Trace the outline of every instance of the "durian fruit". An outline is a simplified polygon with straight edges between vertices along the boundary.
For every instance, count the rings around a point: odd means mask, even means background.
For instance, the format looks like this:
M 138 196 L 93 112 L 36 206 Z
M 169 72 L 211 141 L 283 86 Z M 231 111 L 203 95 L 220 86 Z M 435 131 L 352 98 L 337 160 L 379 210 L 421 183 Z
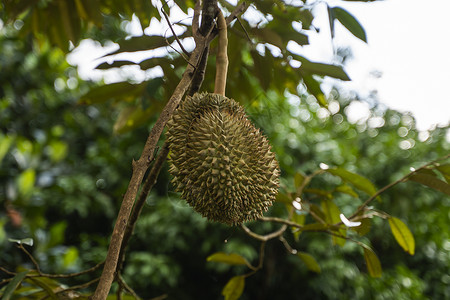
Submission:
M 259 218 L 272 204 L 275 199 L 279 183 L 278 177 L 280 173 L 278 163 L 267 140 L 263 135 L 247 118 L 243 107 L 233 100 L 218 94 L 202 93 L 186 98 L 177 110 L 168 124 L 167 139 L 170 151 L 170 167 L 169 172 L 174 176 L 172 181 L 177 192 L 198 212 L 209 220 L 216 221 L 230 225 L 236 225 Z

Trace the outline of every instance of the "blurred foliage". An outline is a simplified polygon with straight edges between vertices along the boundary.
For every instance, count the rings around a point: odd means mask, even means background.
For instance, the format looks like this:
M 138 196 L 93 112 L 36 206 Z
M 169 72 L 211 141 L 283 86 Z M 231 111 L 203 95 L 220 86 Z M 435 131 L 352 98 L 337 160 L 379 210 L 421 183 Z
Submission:
M 168 47 L 162 36 L 125 37 L 124 23 L 135 13 L 141 24 L 148 24 L 152 17 L 160 18 L 159 12 L 146 1 L 6 1 L 1 4 L 0 68 L 0 199 L 3 208 L 0 212 L 0 266 L 18 274 L 0 292 L 5 296 L 10 288 L 32 300 L 96 278 L 99 271 L 70 278 L 28 277 L 37 273 L 25 249 L 31 253 L 44 273 L 65 274 L 89 269 L 104 259 L 113 223 L 131 174 L 131 160 L 139 157 L 148 133 L 185 67 L 185 59 L 173 52 L 143 60 L 139 65 L 142 70 L 160 67 L 164 75 L 139 83 L 122 82 L 103 85 L 83 81 L 65 60 L 70 40 L 76 46 L 81 38 L 91 38 L 100 42 L 115 41 L 121 46 L 116 53 Z M 170 299 L 221 299 L 222 294 L 231 297 L 243 289 L 241 299 L 289 299 L 299 297 L 312 299 L 450 299 L 450 269 L 449 202 L 445 194 L 410 181 L 396 185 L 370 204 L 384 219 L 375 215 L 356 230 L 337 231 L 370 246 L 379 258 L 383 272 L 380 278 L 368 277 L 366 263 L 378 266 L 367 249 L 348 241 L 315 232 L 287 230 L 285 241 L 299 252 L 290 256 L 284 244 L 276 239 L 266 244 L 263 269 L 244 281 L 242 276 L 247 270 L 246 262 L 256 267 L 259 260 L 259 243 L 239 229 L 205 221 L 172 191 L 165 168 L 148 199 L 129 246 L 123 277 L 143 298 L 167 294 Z M 337 211 L 349 216 L 375 191 L 409 173 L 411 167 L 417 168 L 449 153 L 448 127 L 419 132 L 411 115 L 390 110 L 372 101 L 369 117 L 350 122 L 348 116 L 351 106 L 362 103 L 357 94 L 333 89 L 326 98 L 320 87 L 323 76 L 349 80 L 342 66 L 313 62 L 286 49 L 288 43 L 307 44 L 315 5 L 300 7 L 280 1 L 251 1 L 262 16 L 259 23 L 241 18 L 245 32 L 236 21 L 229 30 L 230 59 L 227 95 L 244 104 L 250 119 L 269 137 L 282 169 L 282 187 L 279 200 L 269 212 L 268 216 L 287 217 L 286 201 L 290 206 L 304 179 L 326 165 L 303 192 L 302 203 L 331 223 L 336 223 Z M 366 39 L 356 19 L 338 7 L 329 7 L 330 27 L 337 20 L 358 38 Z M 405 246 L 399 246 L 389 224 L 396 224 L 397 230 L 404 233 L 403 223 L 413 232 L 415 248 L 403 233 Z M 202 90 L 211 91 L 213 86 L 214 58 L 211 54 Z M 280 225 L 259 222 L 248 225 L 259 234 L 276 230 Z M 302 211 L 295 211 L 292 220 L 298 224 L 313 224 L 316 220 Z M 448 183 L 448 163 L 432 174 L 423 174 Z M 104 69 L 135 64 L 130 59 L 97 66 Z M 182 11 L 187 12 L 193 1 L 175 1 Z M 210 259 L 217 252 L 239 255 L 222 257 Z M 234 10 L 231 4 L 220 0 L 225 10 Z M 10 278 L 11 274 L 0 272 L 0 280 Z M 414 256 L 404 253 L 416 250 Z

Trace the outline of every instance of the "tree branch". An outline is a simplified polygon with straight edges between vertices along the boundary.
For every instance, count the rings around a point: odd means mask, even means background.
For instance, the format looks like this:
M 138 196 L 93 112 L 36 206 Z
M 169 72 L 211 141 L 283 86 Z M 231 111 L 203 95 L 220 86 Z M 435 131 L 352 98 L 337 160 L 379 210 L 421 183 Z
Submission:
M 194 77 L 191 83 L 190 89 L 189 90 L 187 94 L 191 96 L 198 92 L 199 91 L 204 79 L 207 62 L 209 53 L 209 46 L 207 46 L 204 51 L 201 58 L 200 62 L 195 71 Z
M 200 34 L 204 37 L 206 37 L 209 33 L 211 26 L 214 22 L 214 20 L 219 9 L 217 4 L 217 0 L 203 0 L 202 3 L 202 20 L 201 25 L 199 29 Z
M 134 231 L 135 225 L 142 210 L 148 195 L 156 182 L 157 178 L 159 174 L 163 164 L 168 154 L 169 150 L 167 143 L 165 143 L 161 149 L 149 173 L 145 181 L 140 195 L 131 213 L 126 229 L 119 256 L 118 263 L 119 261 L 117 272 L 120 272 L 123 264 L 125 251 L 127 245 Z
M 141 156 L 138 161 L 133 161 L 133 173 L 127 190 L 123 199 L 113 231 L 103 271 L 98 285 L 92 297 L 95 300 L 104 300 L 107 296 L 114 278 L 118 262 L 119 255 L 131 211 L 140 186 L 144 176 L 153 158 L 153 154 L 157 143 L 165 126 L 187 90 L 192 80 L 194 73 L 194 68 L 199 62 L 207 43 L 207 37 L 198 41 L 196 47 L 192 53 L 187 67 L 180 81 L 151 131 L 146 142 Z

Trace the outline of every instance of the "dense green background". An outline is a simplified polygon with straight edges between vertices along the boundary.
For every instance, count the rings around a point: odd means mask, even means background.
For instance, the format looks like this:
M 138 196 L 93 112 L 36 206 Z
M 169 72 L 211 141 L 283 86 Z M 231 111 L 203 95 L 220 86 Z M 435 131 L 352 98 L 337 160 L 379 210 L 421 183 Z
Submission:
M 92 105 L 80 104 L 80 97 L 99 84 L 80 80 L 75 68 L 67 64 L 63 50 L 53 47 L 52 40 L 32 38 L 18 22 L 3 24 L 0 33 L 0 198 L 3 207 L 0 213 L 0 266 L 13 271 L 20 267 L 33 268 L 29 260 L 9 239 L 33 238 L 34 246 L 28 247 L 45 273 L 77 272 L 93 266 L 104 259 L 114 220 L 131 174 L 131 161 L 138 158 L 150 129 L 178 77 L 165 78 L 162 90 L 145 92 L 128 101 L 104 100 Z M 290 233 L 285 235 L 291 246 L 314 255 L 323 272 L 317 274 L 309 271 L 299 258 L 289 254 L 279 240 L 268 241 L 263 269 L 248 279 L 242 299 L 449 299 L 450 238 L 448 228 L 450 213 L 448 196 L 412 182 L 404 182 L 391 189 L 371 205 L 405 221 L 416 239 L 416 254 L 411 256 L 403 251 L 392 236 L 387 221 L 374 217 L 370 233 L 359 239 L 372 245 L 382 263 L 383 277 L 375 278 L 368 277 L 361 248 L 348 241 L 344 247 L 333 245 L 329 236 L 322 233 L 302 233 L 297 241 Z M 449 153 L 450 145 L 445 137 L 449 127 L 418 133 L 413 116 L 387 109 L 371 99 L 371 117 L 355 124 L 349 123 L 345 110 L 354 101 L 363 101 L 356 93 L 334 89 L 326 100 L 339 108 L 330 115 L 301 86 L 295 96 L 296 87 L 275 87 L 277 74 L 268 75 L 272 80 L 266 83 L 251 74 L 251 67 L 239 70 L 241 77 L 230 82 L 229 94 L 244 105 L 250 118 L 269 137 L 282 167 L 282 191 L 292 191 L 296 172 L 310 173 L 318 169 L 320 163 L 342 167 L 365 176 L 380 188 L 408 173 L 410 167 L 418 167 Z M 209 222 L 198 215 L 173 191 L 165 166 L 156 186 L 149 197 L 130 244 L 124 272 L 125 279 L 144 299 L 167 294 L 169 299 L 222 299 L 221 290 L 230 277 L 246 273 L 244 267 L 232 267 L 205 261 L 208 256 L 217 251 L 238 253 L 257 265 L 259 244 L 237 228 Z M 108 16 L 103 19 L 104 29 L 86 28 L 81 35 L 102 41 L 119 39 L 127 34 L 120 27 L 121 18 Z M 125 106 L 141 107 L 152 106 L 141 126 L 117 132 L 114 127 Z M 345 214 L 350 214 L 363 201 L 342 194 L 333 199 Z M 242 64 L 257 68 L 258 53 L 247 45 L 238 56 Z M 312 183 L 313 187 L 328 190 L 339 184 L 341 180 L 324 174 Z M 255 223 L 248 225 L 257 232 L 268 232 L 280 226 L 266 223 Z M 78 284 L 97 277 L 98 273 L 61 281 L 69 285 Z M 212 56 L 203 89 L 211 90 L 213 72 Z M 277 68 L 286 70 L 287 85 L 296 80 L 289 68 L 272 59 Z M 284 204 L 276 203 L 268 215 L 284 216 Z M 373 127 L 374 117 L 383 119 L 381 127 Z M 183 68 L 183 61 L 175 57 L 176 67 Z M 11 277 L 0 271 L 1 279 Z M 310 201 L 321 201 L 310 194 Z M 247 85 L 242 91 L 242 77 Z M 173 76 L 180 76 L 175 67 Z M 262 0 L 260 10 L 266 9 Z

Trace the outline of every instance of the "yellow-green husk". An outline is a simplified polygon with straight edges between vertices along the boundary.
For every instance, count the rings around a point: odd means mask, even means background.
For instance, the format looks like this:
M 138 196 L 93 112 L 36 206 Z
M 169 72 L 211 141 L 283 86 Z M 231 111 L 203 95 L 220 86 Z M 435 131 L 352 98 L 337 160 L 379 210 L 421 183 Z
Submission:
M 172 181 L 176 190 L 195 210 L 208 219 L 231 225 L 235 225 L 257 219 L 270 207 L 275 199 L 279 183 L 279 170 L 278 163 L 266 138 L 247 118 L 243 107 L 233 100 L 217 94 L 202 93 L 186 98 L 177 110 L 168 124 L 167 139 L 170 150 L 170 167 L 169 172 L 174 176 Z

